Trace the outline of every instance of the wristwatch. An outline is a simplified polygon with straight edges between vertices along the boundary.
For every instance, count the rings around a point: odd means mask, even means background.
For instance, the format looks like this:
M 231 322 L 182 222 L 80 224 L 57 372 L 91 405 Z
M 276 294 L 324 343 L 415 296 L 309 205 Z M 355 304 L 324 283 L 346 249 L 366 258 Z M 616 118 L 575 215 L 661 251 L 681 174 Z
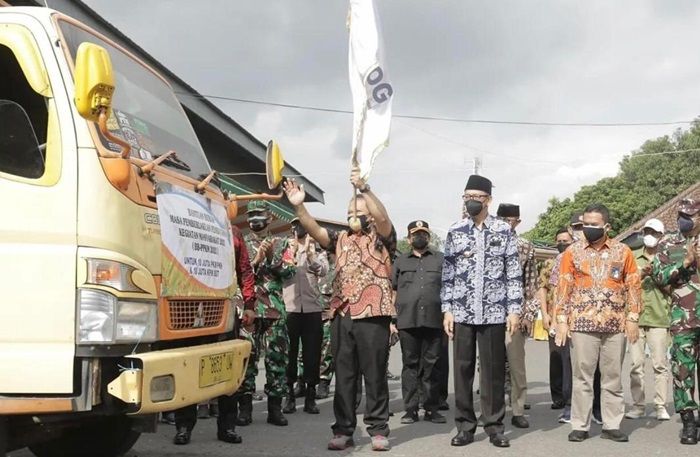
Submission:
M 638 323 L 639 321 L 639 314 L 630 312 L 627 316 L 627 321 L 635 323 Z
M 361 193 L 365 193 L 371 190 L 370 186 L 369 184 L 365 184 L 363 188 L 358 190 Z

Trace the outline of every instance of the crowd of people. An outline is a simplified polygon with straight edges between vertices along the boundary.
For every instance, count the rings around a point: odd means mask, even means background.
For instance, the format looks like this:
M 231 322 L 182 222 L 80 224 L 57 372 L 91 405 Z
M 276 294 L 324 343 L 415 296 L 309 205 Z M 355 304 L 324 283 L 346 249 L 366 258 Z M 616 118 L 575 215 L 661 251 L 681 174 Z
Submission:
M 518 235 L 519 206 L 502 203 L 492 215 L 492 182 L 483 176 L 470 175 L 463 194 L 463 217 L 448 230 L 443 253 L 432 247 L 430 225 L 423 219 L 408 224 L 409 252 L 397 253 L 397 233 L 382 202 L 354 169 L 350 180 L 356 191 L 348 206 L 348 231 L 323 228 L 304 207 L 305 191 L 292 178 L 284 183 L 285 194 L 296 212 L 290 237 L 270 233 L 271 214 L 265 201 L 250 202 L 247 212 L 250 233 L 244 236 L 234 227 L 237 277 L 242 301 L 242 335 L 252 343 L 253 352 L 239 392 L 218 399 L 217 439 L 235 444 L 243 441 L 235 428 L 251 424 L 259 358 L 264 354 L 268 424 L 288 426 L 287 415 L 297 412 L 297 398 L 303 398 L 303 412 L 319 415 L 316 399 L 329 397 L 331 379 L 335 377 L 332 435 L 327 449 L 342 450 L 354 446 L 357 412 L 364 391 L 364 420 L 374 451 L 390 450 L 388 364 L 391 344 L 399 340 L 403 365 L 401 380 L 404 409 L 401 424 L 416 423 L 422 407 L 425 422 L 446 423 L 449 341 L 453 346 L 454 405 L 457 434 L 450 440 L 453 447 L 473 443 L 477 426 L 482 426 L 494 447 L 510 447 L 504 424 L 507 400 L 512 408 L 511 425 L 528 429 L 527 408 L 526 342 L 539 315 L 549 335 L 551 408 L 561 410 L 558 422 L 571 424 L 570 442 L 587 440 L 591 421 L 602 424 L 602 438 L 618 442 L 629 441 L 621 426 L 624 417 L 636 419 L 646 416 L 644 376 L 645 356 L 648 346 L 655 378 L 654 414 L 657 420 L 669 420 L 667 394 L 672 377 L 674 409 L 682 418 L 681 444 L 698 444 L 694 397 L 700 332 L 700 242 L 700 201 L 684 200 L 678 205 L 678 232 L 668 233 L 657 218 L 647 221 L 643 229 L 644 246 L 635 250 L 609 236 L 611 215 L 604 205 L 593 202 L 556 233 L 557 256 L 538 265 L 533 244 Z M 176 444 L 188 444 L 197 418 L 196 405 L 175 411 Z M 631 360 L 630 382 L 633 405 L 626 413 L 622 383 L 622 362 L 628 347 Z M 478 372 L 479 418 L 474 408 L 474 379 Z

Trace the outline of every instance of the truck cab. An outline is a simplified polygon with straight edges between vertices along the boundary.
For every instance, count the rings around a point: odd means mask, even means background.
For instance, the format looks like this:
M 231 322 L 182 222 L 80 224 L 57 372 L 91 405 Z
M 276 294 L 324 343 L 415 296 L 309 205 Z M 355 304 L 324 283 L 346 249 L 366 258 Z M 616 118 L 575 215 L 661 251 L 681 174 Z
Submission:
M 72 18 L 45 7 L 0 7 L 0 255 L 0 453 L 27 446 L 39 457 L 82 455 L 112 456 L 127 452 L 142 431 L 154 431 L 157 414 L 234 392 L 241 384 L 251 348 L 248 342 L 235 339 L 237 320 L 233 300 L 237 291 L 230 219 L 236 212 L 236 199 L 221 190 L 190 123 L 168 83 L 157 72 L 122 47 Z

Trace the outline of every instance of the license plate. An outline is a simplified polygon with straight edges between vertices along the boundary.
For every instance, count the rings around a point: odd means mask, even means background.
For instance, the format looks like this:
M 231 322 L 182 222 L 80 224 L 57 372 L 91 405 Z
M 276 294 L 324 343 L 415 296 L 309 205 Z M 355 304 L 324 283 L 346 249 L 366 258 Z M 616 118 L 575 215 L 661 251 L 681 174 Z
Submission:
M 205 356 L 200 358 L 199 375 L 199 387 L 201 388 L 210 386 L 233 379 L 234 353 L 229 352 Z

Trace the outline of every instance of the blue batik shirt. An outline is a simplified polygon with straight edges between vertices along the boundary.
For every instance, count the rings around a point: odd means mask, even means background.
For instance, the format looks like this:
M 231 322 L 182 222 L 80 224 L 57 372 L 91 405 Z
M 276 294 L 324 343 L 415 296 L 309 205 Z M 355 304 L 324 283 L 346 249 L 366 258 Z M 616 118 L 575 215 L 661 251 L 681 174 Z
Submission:
M 452 312 L 456 323 L 475 325 L 496 324 L 505 323 L 508 314 L 521 314 L 523 295 L 522 268 L 519 260 L 518 241 L 517 236 L 506 222 L 490 215 L 483 222 L 481 229 L 477 228 L 472 219 L 468 217 L 455 224 L 449 229 L 445 243 L 445 248 L 441 292 L 442 312 Z

